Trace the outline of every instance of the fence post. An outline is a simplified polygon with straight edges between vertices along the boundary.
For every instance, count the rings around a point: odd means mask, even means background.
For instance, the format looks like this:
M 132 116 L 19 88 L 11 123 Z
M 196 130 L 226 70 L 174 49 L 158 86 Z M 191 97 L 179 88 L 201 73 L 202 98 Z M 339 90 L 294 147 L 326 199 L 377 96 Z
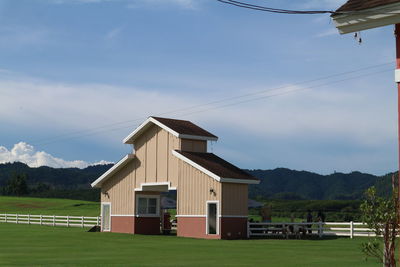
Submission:
M 18 218 L 19 220 L 18 215 L 18 214 L 16 214 L 16 221 L 17 225 L 19 222 Z
M 288 233 L 287 229 L 288 231 L 286 224 L 282 224 L 282 232 L 284 236 L 284 238 L 285 236 L 287 240 L 289 237 Z
M 249 240 L 250 236 L 250 224 L 248 220 L 247 222 L 247 237 Z
M 100 226 L 100 216 L 97 216 L 97 225 Z
M 5 214 L 5 222 L 7 223 L 8 222 L 7 219 L 7 214 Z
M 55 215 L 53 215 L 53 226 L 57 225 L 56 224 Z
M 28 214 L 28 225 L 30 225 L 30 214 Z
M 69 216 L 67 216 L 67 227 L 69 227 Z
M 81 216 L 81 227 L 84 228 L 84 216 Z
M 318 228 L 318 234 L 320 238 L 323 236 L 323 232 L 322 221 L 319 221 Z
M 354 235 L 354 226 L 353 221 L 350 221 L 350 238 L 352 239 Z

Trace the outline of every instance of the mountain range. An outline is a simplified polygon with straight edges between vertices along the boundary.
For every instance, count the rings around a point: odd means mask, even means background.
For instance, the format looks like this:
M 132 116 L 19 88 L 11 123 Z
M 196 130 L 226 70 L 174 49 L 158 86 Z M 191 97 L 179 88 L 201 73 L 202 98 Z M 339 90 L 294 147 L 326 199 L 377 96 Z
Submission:
M 342 173 L 336 172 L 329 175 L 321 175 L 313 172 L 292 170 L 284 168 L 278 168 L 271 170 L 245 170 L 262 181 L 259 185 L 250 185 L 249 194 L 250 198 L 265 199 L 286 199 L 290 200 L 299 199 L 328 200 L 346 200 L 361 199 L 366 189 L 374 185 L 380 195 L 388 195 L 390 191 L 392 173 L 382 176 L 377 176 L 360 172 Z M 72 198 L 88 200 L 98 200 L 99 196 L 98 190 L 92 189 L 89 184 L 92 182 L 112 166 L 111 164 L 90 166 L 84 169 L 72 168 L 58 168 L 44 167 L 32 168 L 25 164 L 18 162 L 10 163 L 0 164 L 0 187 L 6 186 L 7 182 L 13 174 L 26 174 L 28 187 L 33 188 L 40 188 L 40 190 L 31 190 L 30 195 L 42 197 L 57 197 Z

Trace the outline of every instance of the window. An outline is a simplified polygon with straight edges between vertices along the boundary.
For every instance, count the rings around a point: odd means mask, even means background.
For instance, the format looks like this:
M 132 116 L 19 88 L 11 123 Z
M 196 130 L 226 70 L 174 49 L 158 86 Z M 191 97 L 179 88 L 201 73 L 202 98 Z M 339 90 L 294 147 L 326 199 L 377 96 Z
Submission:
M 159 196 L 138 196 L 137 199 L 137 215 L 153 215 L 158 216 L 159 214 Z
M 102 203 L 101 212 L 101 226 L 103 231 L 110 231 L 111 227 L 110 228 L 111 220 L 111 204 L 109 203 Z
M 206 233 L 209 234 L 218 234 L 218 202 L 213 202 L 209 201 L 211 202 L 207 202 L 207 226 Z

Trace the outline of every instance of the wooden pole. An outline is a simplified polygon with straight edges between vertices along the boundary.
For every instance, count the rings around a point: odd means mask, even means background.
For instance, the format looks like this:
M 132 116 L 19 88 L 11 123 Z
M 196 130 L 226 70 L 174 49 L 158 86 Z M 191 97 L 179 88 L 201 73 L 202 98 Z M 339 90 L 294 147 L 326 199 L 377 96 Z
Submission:
M 398 81 L 396 76 L 397 87 L 397 91 L 398 99 L 397 98 L 398 106 L 398 165 L 399 169 L 398 174 L 398 199 L 400 200 L 400 82 Z M 400 68 L 400 24 L 396 24 L 395 27 L 396 48 L 396 70 Z M 398 208 L 398 212 L 399 220 L 400 222 L 400 205 Z M 399 255 L 400 255 L 400 249 L 399 251 Z M 399 256 L 399 261 L 400 261 L 400 257 Z M 398 201 L 399 204 L 400 202 L 400 201 Z

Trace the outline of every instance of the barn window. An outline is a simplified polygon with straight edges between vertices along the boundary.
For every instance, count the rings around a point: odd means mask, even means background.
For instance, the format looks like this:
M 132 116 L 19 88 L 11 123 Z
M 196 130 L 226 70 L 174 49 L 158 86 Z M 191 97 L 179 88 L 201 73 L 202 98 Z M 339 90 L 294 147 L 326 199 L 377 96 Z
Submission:
M 137 199 L 137 211 L 138 215 L 153 215 L 158 216 L 159 214 L 159 196 L 146 196 L 142 195 L 144 196 L 138 196 Z

